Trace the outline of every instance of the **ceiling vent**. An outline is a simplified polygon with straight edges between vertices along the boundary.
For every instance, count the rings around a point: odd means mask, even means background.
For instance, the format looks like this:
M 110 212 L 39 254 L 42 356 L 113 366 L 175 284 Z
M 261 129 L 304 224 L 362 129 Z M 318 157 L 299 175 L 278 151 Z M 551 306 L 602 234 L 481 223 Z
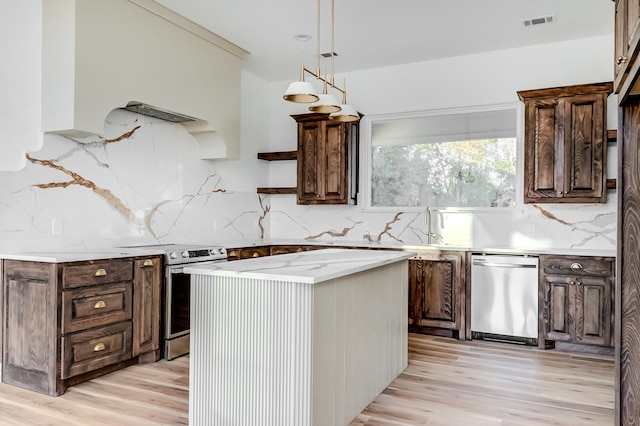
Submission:
M 325 58 L 329 58 L 332 57 L 332 53 L 330 52 L 324 52 L 326 53 L 322 53 L 319 55 Z M 338 54 L 337 52 L 333 52 L 333 56 L 336 57 L 338 56 Z
M 524 26 L 527 27 L 535 26 L 537 25 L 553 23 L 557 21 L 557 16 L 555 15 L 549 15 L 549 16 L 527 19 L 522 21 Z

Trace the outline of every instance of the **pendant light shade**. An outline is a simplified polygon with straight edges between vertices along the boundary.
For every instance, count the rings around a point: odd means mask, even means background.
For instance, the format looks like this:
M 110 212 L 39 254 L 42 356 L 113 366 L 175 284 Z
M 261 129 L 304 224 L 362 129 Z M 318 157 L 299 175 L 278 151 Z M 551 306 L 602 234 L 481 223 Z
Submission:
M 321 98 L 315 93 L 315 89 L 311 83 L 303 81 L 297 81 L 291 83 L 288 87 L 283 97 L 285 100 L 297 103 L 311 103 L 316 102 Z
M 317 102 L 319 98 L 313 85 L 311 83 L 304 81 L 304 71 L 305 73 L 304 63 L 302 57 L 301 62 L 300 81 L 291 82 L 282 98 L 288 101 L 298 103 L 310 103 Z
M 360 116 L 354 108 L 353 106 L 345 104 L 340 105 L 341 110 L 340 111 L 329 114 L 329 119 L 334 121 L 345 122 L 354 122 L 360 120 Z
M 319 97 L 319 101 L 309 107 L 309 111 L 320 113 L 331 113 L 340 111 L 340 107 L 336 98 L 331 94 L 327 94 L 327 80 L 325 75 L 323 89 L 323 93 Z
M 354 122 L 360 119 L 359 115 L 353 106 L 347 104 L 346 97 L 346 91 L 347 90 L 343 91 L 342 103 L 340 106 L 340 111 L 329 114 L 329 119 L 334 121 L 345 122 Z M 343 85 L 346 89 L 346 80 Z

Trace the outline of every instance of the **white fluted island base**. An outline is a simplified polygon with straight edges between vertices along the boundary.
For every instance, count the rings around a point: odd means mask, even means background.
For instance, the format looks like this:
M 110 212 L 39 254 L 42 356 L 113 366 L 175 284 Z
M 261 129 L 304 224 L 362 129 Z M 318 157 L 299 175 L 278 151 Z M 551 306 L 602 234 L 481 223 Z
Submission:
M 332 249 L 268 257 L 185 269 L 192 274 L 191 297 L 189 425 L 252 425 L 305 426 L 347 425 L 407 367 L 407 259 L 412 253 L 386 251 Z

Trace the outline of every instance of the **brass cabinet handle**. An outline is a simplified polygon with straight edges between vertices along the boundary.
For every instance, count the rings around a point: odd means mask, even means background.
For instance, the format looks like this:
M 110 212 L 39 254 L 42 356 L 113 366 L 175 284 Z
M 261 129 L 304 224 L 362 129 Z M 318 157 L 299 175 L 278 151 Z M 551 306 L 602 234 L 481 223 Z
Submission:
M 628 58 L 625 56 L 618 56 L 616 60 L 616 64 L 619 65 L 626 63 L 626 62 Z
M 95 303 L 94 308 L 95 309 L 105 308 L 106 307 L 106 303 L 102 300 Z
M 107 274 L 106 270 L 102 268 L 100 268 L 95 272 L 94 276 L 98 277 L 102 276 L 106 276 Z
M 572 281 L 571 280 L 570 285 L 574 285 L 577 283 Z
M 147 259 L 143 262 L 143 266 L 146 267 L 153 266 L 154 264 L 154 263 L 151 259 Z
M 95 345 L 93 349 L 94 352 L 97 352 L 105 350 L 105 345 L 103 343 L 99 343 Z
M 579 270 L 583 269 L 582 265 L 579 263 L 575 262 L 571 264 L 570 267 L 573 270 Z
M 229 256 L 236 256 L 237 254 L 238 253 L 234 250 L 233 250 L 229 252 Z

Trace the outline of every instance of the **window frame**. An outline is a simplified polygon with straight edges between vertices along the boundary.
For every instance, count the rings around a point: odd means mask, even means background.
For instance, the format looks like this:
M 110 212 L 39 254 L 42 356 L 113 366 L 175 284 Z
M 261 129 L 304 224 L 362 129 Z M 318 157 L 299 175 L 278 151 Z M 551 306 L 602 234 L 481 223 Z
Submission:
M 432 116 L 504 110 L 516 110 L 516 174 L 515 203 L 512 207 L 437 207 L 439 211 L 454 212 L 511 213 L 523 209 L 524 181 L 524 139 L 523 130 L 524 108 L 521 102 L 506 103 L 452 108 L 448 108 L 384 114 L 365 115 L 360 124 L 361 140 L 365 142 L 360 144 L 361 172 L 361 178 L 358 204 L 362 206 L 362 211 L 369 212 L 422 212 L 427 207 L 386 207 L 372 206 L 371 202 L 372 152 L 372 131 L 373 123 L 377 121 L 399 119 L 418 118 L 428 116 Z

